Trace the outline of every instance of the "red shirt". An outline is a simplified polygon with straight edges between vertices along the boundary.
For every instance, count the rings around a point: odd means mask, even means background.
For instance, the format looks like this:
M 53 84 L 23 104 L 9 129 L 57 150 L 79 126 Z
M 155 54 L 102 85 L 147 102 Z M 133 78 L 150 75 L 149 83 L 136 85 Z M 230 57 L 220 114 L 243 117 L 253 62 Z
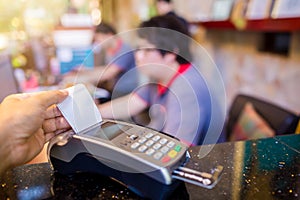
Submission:
M 189 63 L 185 64 L 181 64 L 178 69 L 176 73 L 165 86 L 161 84 L 158 84 L 158 92 L 159 96 L 163 95 L 172 84 L 174 81 L 179 75 L 184 73 L 191 65 L 192 64 Z

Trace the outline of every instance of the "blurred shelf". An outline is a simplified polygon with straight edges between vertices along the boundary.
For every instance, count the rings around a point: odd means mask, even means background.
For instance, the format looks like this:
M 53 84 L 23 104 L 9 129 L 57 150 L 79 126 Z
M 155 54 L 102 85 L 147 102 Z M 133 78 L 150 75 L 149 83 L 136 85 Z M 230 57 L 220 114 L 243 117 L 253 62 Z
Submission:
M 280 18 L 274 19 L 268 18 L 270 19 L 249 20 L 246 21 L 247 24 L 246 24 L 245 28 L 241 29 L 237 29 L 235 25 L 230 20 L 222 21 L 216 21 L 196 22 L 192 22 L 192 24 L 198 24 L 208 29 L 232 30 L 249 31 L 271 32 L 291 32 L 300 31 L 300 18 Z

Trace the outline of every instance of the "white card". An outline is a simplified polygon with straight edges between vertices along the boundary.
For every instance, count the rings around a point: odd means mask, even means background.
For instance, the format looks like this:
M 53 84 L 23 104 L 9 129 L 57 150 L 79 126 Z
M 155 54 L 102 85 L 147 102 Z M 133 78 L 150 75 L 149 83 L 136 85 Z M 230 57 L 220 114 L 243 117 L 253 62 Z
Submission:
M 76 134 L 92 126 L 101 122 L 102 118 L 100 113 L 92 97 L 89 93 L 85 86 L 82 84 L 78 84 L 72 87 L 68 88 L 67 88 L 69 95 L 65 100 L 57 105 L 59 109 L 70 125 Z

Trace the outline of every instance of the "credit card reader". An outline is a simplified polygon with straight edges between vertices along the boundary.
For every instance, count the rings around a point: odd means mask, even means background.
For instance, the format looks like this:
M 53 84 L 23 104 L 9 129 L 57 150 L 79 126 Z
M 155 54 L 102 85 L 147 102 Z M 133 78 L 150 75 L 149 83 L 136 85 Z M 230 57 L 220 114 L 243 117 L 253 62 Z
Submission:
M 172 171 L 180 166 L 186 159 L 186 154 L 187 146 L 175 139 L 150 129 L 123 122 L 117 121 L 104 120 L 100 125 L 79 134 L 75 134 L 71 131 L 58 136 L 50 142 L 49 148 L 50 162 L 52 157 L 66 162 L 70 162 L 79 154 L 89 154 L 93 157 L 109 167 L 121 171 L 131 173 L 145 173 L 159 182 L 170 185 L 172 181 Z
M 71 99 L 71 97 L 58 106 L 71 125 L 73 129 L 58 135 L 51 139 L 48 146 L 48 159 L 54 171 L 63 174 L 70 174 L 78 172 L 90 172 L 99 174 L 110 177 L 123 184 L 134 192 L 143 197 L 154 199 L 164 199 L 170 195 L 179 184 L 183 181 L 198 185 L 203 187 L 210 188 L 214 187 L 219 178 L 223 168 L 219 166 L 210 173 L 196 171 L 185 167 L 190 157 L 187 151 L 188 147 L 177 139 L 166 134 L 145 127 L 121 121 L 103 119 L 97 115 L 93 120 L 93 125 L 84 127 L 80 126 L 79 119 L 86 119 L 87 115 L 83 110 L 79 110 L 85 106 L 80 105 L 84 95 L 84 101 L 91 103 L 90 99 L 85 95 L 86 91 L 82 85 L 69 89 L 69 91 L 75 94 L 81 94 L 77 101 Z M 91 107 L 93 111 L 96 110 Z
M 51 140 L 48 146 L 48 157 L 52 167 L 56 171 L 63 174 L 70 174 L 78 172 L 89 172 L 98 173 L 112 178 L 124 184 L 130 189 L 140 195 L 152 199 L 163 199 L 167 196 L 178 186 L 179 182 L 174 178 L 186 181 L 188 172 L 184 170 L 184 164 L 188 161 L 189 157 L 186 145 L 178 140 L 172 137 L 145 127 L 120 121 L 107 120 L 103 120 L 102 123 L 83 132 L 75 134 L 71 131 L 58 135 Z M 206 177 L 199 174 L 193 175 L 194 179 L 191 183 L 200 185 L 208 188 L 213 187 L 219 177 L 219 173 L 214 178 L 212 174 Z

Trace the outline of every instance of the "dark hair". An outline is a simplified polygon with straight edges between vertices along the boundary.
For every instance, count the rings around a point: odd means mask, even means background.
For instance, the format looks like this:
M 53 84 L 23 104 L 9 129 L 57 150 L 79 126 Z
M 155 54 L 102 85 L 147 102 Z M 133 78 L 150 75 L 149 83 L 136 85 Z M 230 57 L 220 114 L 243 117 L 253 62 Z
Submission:
M 191 38 L 190 38 L 186 28 L 176 17 L 168 15 L 164 15 L 162 16 L 158 16 L 154 17 L 147 21 L 142 22 L 138 30 L 138 36 L 143 39 L 145 39 L 149 42 L 157 47 L 160 51 L 163 56 L 168 52 L 176 53 L 177 57 L 176 60 L 181 64 L 188 63 L 192 58 L 190 50 L 190 42 Z M 144 28 L 150 28 L 148 29 L 142 29 Z
M 113 26 L 109 25 L 108 23 L 102 22 L 100 24 L 96 26 L 95 32 L 98 33 L 111 34 L 115 35 L 116 33 L 116 31 Z

